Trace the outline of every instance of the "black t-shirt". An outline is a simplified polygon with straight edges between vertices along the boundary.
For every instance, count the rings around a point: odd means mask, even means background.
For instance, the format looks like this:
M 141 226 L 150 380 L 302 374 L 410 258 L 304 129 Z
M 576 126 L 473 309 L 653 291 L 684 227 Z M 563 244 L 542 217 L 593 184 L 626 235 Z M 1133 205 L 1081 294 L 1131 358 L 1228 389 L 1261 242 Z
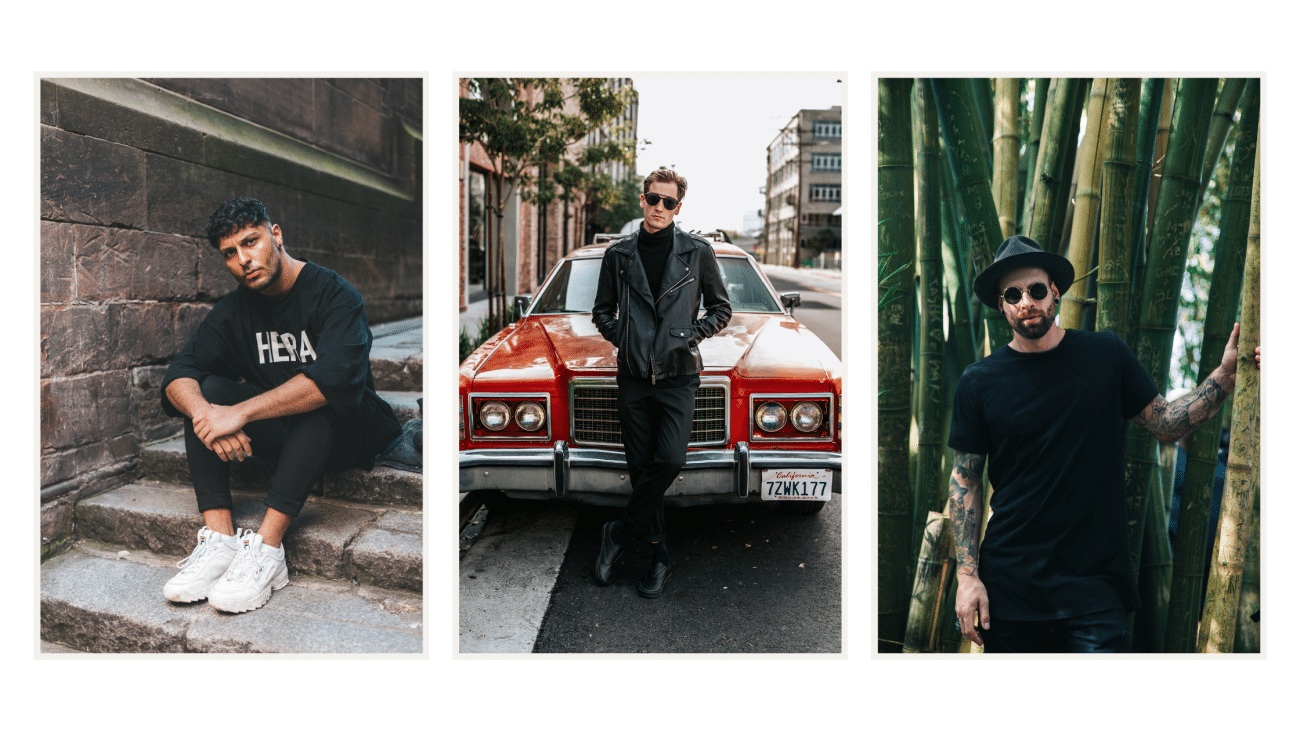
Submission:
M 360 465 L 370 467 L 374 457 L 401 432 L 392 408 L 377 395 L 369 361 L 372 338 L 360 293 L 336 273 L 306 260 L 290 292 L 275 301 L 241 286 L 223 297 L 210 311 L 189 343 L 176 355 L 164 377 L 162 403 L 165 412 L 172 416 L 182 416 L 165 394 L 168 384 L 181 377 L 200 381 L 209 374 L 240 380 L 265 390 L 276 388 L 300 373 L 312 379 L 335 412 L 336 440 L 346 443 L 362 442 Z
M 1140 606 L 1129 558 L 1123 467 L 1125 420 L 1137 415 L 1159 392 L 1127 346 L 1113 333 L 1066 330 L 1060 345 L 1044 353 L 1022 353 L 1005 346 L 967 368 L 958 382 L 948 445 L 956 451 L 986 455 L 991 486 L 991 515 L 979 557 L 979 575 L 988 592 L 992 618 L 1027 621 L 1063 618 L 1121 606 L 1129 611 Z

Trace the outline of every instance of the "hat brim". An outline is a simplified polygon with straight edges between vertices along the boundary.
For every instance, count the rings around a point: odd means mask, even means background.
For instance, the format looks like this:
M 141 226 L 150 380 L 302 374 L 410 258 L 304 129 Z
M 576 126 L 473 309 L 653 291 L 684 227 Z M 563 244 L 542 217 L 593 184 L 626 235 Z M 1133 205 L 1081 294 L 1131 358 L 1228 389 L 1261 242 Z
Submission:
M 1027 268 L 1040 268 L 1047 272 L 1060 294 L 1064 294 L 1074 282 L 1075 274 L 1073 266 L 1067 258 L 1048 252 L 1030 252 L 1007 257 L 996 262 L 977 275 L 974 282 L 975 292 L 980 301 L 990 308 L 997 309 L 1000 296 L 998 285 L 1005 275 L 1018 269 Z

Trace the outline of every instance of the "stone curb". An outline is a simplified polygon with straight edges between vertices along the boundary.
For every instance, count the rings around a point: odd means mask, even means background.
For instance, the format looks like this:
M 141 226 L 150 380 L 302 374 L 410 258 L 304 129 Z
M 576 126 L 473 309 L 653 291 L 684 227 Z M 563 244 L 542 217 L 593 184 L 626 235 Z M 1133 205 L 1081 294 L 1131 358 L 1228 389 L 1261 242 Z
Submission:
M 359 505 L 342 505 L 312 497 L 294 520 L 284 542 L 289 570 L 329 579 L 351 580 L 363 584 L 418 593 L 422 591 L 422 518 L 419 513 Z M 196 510 L 194 494 L 188 486 L 134 483 L 81 501 L 76 507 L 76 517 L 82 537 L 135 550 L 144 550 L 179 558 L 190 553 L 203 520 Z M 265 511 L 260 493 L 235 492 L 234 518 L 237 529 L 257 527 Z
M 130 561 L 105 558 L 77 548 L 44 564 L 41 571 L 41 638 L 87 652 L 246 652 L 273 653 L 422 653 L 423 636 L 419 602 L 385 600 L 348 587 L 302 581 L 294 574 L 288 587 L 274 593 L 268 603 L 258 610 L 241 614 L 222 613 L 202 601 L 187 605 L 170 603 L 161 597 L 161 587 L 175 571 Z

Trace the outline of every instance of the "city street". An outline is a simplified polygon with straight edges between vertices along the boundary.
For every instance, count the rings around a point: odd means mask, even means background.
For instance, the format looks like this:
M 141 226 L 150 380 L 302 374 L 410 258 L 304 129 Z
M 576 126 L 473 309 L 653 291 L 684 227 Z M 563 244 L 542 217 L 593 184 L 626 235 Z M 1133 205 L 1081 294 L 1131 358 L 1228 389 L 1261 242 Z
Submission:
M 836 494 L 819 514 L 792 516 L 770 502 L 665 509 L 673 567 L 663 596 L 652 601 L 638 596 L 635 585 L 650 563 L 649 545 L 629 548 L 616 566 L 617 578 L 611 586 L 598 587 L 591 576 L 602 524 L 619 516 L 620 509 L 546 501 L 505 501 L 480 511 L 460 540 L 460 652 L 561 653 L 835 653 L 841 651 L 841 498 Z M 799 291 L 803 300 L 794 317 L 818 335 L 838 357 L 841 351 L 840 273 L 772 267 L 766 270 L 778 292 Z

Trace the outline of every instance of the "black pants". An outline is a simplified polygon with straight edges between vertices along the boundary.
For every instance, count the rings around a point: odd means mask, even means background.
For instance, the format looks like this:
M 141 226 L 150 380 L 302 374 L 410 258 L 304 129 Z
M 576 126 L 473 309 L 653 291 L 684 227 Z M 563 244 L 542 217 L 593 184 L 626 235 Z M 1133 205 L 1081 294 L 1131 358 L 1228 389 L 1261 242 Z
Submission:
M 1057 620 L 1017 622 L 994 618 L 991 628 L 982 631 L 986 653 L 1124 653 L 1129 651 L 1127 613 L 1121 608 L 1115 608 Z
M 342 464 L 355 457 L 356 445 L 350 451 L 332 443 L 335 416 L 329 405 L 308 413 L 251 422 L 242 429 L 250 440 L 253 455 L 262 460 L 277 462 L 276 471 L 264 505 L 294 517 L 300 512 L 312 488 L 320 479 L 328 463 Z M 200 511 L 233 507 L 229 484 L 230 464 L 204 445 L 194 432 L 192 420 L 185 420 L 185 439 L 187 459 Z M 209 403 L 220 405 L 235 405 L 263 393 L 263 389 L 210 374 L 200 383 L 202 394 Z
M 682 376 L 659 380 L 652 386 L 649 380 L 621 374 L 617 377 L 618 388 L 618 407 L 626 459 L 632 486 L 632 494 L 622 516 L 625 532 L 635 539 L 656 542 L 665 540 L 665 529 L 662 502 L 664 494 L 682 468 L 686 456 L 694 410 L 695 395 L 700 383 L 699 375 Z

